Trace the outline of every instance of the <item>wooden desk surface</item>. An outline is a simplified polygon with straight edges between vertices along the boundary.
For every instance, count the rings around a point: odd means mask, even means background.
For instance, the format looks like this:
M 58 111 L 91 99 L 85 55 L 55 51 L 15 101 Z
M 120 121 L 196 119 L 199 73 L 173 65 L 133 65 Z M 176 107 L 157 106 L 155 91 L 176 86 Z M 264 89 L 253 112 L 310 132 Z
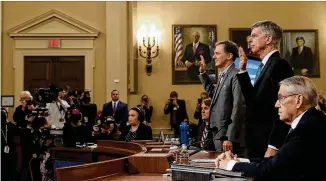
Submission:
M 135 181 L 133 180 L 142 181 L 172 181 L 172 177 L 165 177 L 161 174 L 157 174 L 141 173 L 142 174 L 137 174 L 133 175 L 125 174 L 118 175 L 113 177 L 101 180 L 97 180 L 100 181 Z

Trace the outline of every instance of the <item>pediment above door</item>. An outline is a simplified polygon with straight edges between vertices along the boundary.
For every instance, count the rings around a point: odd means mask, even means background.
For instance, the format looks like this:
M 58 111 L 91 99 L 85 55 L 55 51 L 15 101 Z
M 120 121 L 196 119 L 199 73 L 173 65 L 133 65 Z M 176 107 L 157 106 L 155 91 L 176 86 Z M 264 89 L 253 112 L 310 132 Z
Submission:
M 88 25 L 69 16 L 59 11 L 55 10 L 52 10 L 48 12 L 27 21 L 9 30 L 8 31 L 9 36 L 14 38 L 35 37 L 75 37 L 96 38 L 99 34 L 99 30 L 96 29 Z

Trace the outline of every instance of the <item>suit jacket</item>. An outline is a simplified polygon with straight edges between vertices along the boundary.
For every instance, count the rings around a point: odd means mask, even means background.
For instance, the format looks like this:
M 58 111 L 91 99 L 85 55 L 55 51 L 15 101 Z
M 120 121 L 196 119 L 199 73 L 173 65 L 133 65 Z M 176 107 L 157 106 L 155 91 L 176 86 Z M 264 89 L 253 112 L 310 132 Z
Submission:
M 263 156 L 267 148 L 268 139 L 270 144 L 278 148 L 282 145 L 289 129 L 289 126 L 279 120 L 278 110 L 275 108 L 279 87 L 279 82 L 286 78 L 293 76 L 294 74 L 288 62 L 280 57 L 279 52 L 274 52 L 270 57 L 266 64 L 263 68 L 254 85 L 251 84 L 248 72 L 239 74 L 237 75 L 247 107 L 246 133 L 248 146 L 253 148 L 255 150 L 259 149 L 262 153 L 257 157 L 263 157 Z
M 134 140 L 150 140 L 154 139 L 152 137 L 152 131 L 151 127 L 148 126 L 142 123 L 140 123 L 138 128 L 137 130 L 137 134 Z M 123 129 L 121 133 L 120 138 L 121 141 L 125 141 L 126 140 L 125 138 L 129 132 L 131 128 L 131 125 L 126 126 L 124 129 Z
M 215 87 L 207 74 L 200 74 L 199 77 L 206 91 L 211 99 L 212 99 L 210 113 L 210 126 L 211 128 L 215 127 L 222 130 L 218 134 L 216 138 L 219 138 L 227 136 L 229 140 L 233 142 L 244 143 L 244 136 L 242 136 L 244 130 L 243 129 L 244 122 L 245 108 L 244 100 L 236 74 L 237 74 L 239 70 L 235 68 L 235 64 L 232 64 L 227 71 L 218 87 Z M 232 123 L 227 127 L 223 127 L 226 121 L 232 119 Z M 215 145 L 217 150 L 221 150 L 221 145 Z M 215 140 L 215 144 L 218 144 Z
M 179 105 L 179 109 L 176 112 L 177 122 L 177 126 L 178 126 L 185 120 L 183 119 L 187 119 L 189 121 L 186 109 L 186 105 L 184 100 L 178 99 L 177 100 L 177 104 Z M 172 114 L 174 106 L 171 104 L 169 104 L 167 109 L 164 109 L 164 114 L 170 114 L 170 125 L 173 126 L 172 118 Z
M 285 180 L 306 181 L 315 180 L 313 181 L 325 180 L 324 171 L 325 173 L 325 159 L 323 146 L 326 141 L 326 116 L 321 112 L 312 107 L 303 115 L 296 128 L 288 134 L 283 145 L 274 157 L 266 159 L 259 163 L 241 163 L 239 162 L 235 164 L 232 170 L 233 171 L 243 172 L 245 176 L 254 177 L 256 178 L 253 180 Z
M 199 43 L 194 55 L 192 48 L 193 48 L 193 43 L 187 45 L 185 51 L 182 61 L 185 63 L 187 61 L 194 63 L 197 59 L 197 61 L 201 61 L 200 56 L 201 54 L 204 58 L 207 64 L 211 61 L 210 50 L 208 45 L 204 44 L 199 42 Z M 192 66 L 187 68 L 188 79 L 193 80 L 197 80 L 198 82 L 198 76 L 199 70 L 198 72 L 199 67 L 194 65 Z
M 214 141 L 213 143 L 213 141 L 209 141 L 213 138 L 213 135 L 211 131 L 208 132 L 208 133 L 204 144 L 207 145 L 203 148 L 206 150 L 210 150 L 215 151 Z M 200 142 L 202 138 L 203 133 L 206 126 L 206 122 L 204 122 L 199 126 L 196 142 Z M 201 144 L 199 143 L 195 145 L 198 147 L 201 147 Z
M 313 70 L 311 70 L 313 67 L 314 62 L 313 60 L 313 56 L 311 48 L 304 46 L 300 55 L 298 52 L 299 47 L 296 47 L 292 49 L 292 53 L 290 62 L 293 68 L 294 67 L 296 69 L 300 69 L 300 70 L 305 68 L 311 71 Z
M 107 116 L 113 116 L 115 120 L 119 125 L 120 123 L 120 128 L 123 128 L 126 124 L 128 120 L 128 105 L 125 103 L 121 101 L 120 100 L 116 106 L 115 112 L 113 112 L 113 108 L 112 101 L 110 101 L 110 102 L 103 105 L 102 113 L 100 119 L 102 120 Z

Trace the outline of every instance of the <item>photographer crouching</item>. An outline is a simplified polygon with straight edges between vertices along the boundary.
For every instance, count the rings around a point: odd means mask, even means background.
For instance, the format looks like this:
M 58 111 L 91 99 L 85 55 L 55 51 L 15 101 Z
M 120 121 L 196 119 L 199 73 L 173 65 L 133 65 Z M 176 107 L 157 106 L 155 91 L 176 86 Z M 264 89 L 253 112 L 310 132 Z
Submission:
M 52 85 L 51 87 L 50 85 L 50 99 L 52 99 L 50 103 L 46 103 L 46 107 L 48 110 L 49 115 L 47 118 L 47 120 L 51 126 L 52 129 L 62 129 L 64 125 L 65 121 L 65 115 L 67 111 L 67 110 L 70 106 L 64 99 L 63 101 L 64 93 L 62 88 L 54 88 L 56 87 Z
M 83 122 L 83 116 L 79 109 L 77 107 L 73 106 L 70 110 L 69 113 L 70 113 L 67 117 L 67 121 L 68 122 L 64 123 L 63 132 L 63 137 L 64 145 L 67 146 L 75 147 L 77 145 L 83 145 L 83 144 L 88 142 L 90 138 L 89 137 L 88 131 L 85 124 Z
M 92 136 L 92 140 L 95 142 L 98 140 L 117 140 L 118 142 L 121 133 L 120 132 L 117 127 L 117 126 L 116 122 L 112 116 L 107 116 L 109 117 L 104 118 L 104 120 L 98 120 L 98 122 L 97 124 L 93 126 Z

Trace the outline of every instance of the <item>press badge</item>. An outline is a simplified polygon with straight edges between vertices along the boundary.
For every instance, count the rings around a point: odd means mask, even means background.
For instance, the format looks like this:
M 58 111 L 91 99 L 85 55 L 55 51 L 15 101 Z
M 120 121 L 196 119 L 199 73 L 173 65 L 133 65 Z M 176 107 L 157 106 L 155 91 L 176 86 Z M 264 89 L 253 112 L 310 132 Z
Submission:
M 10 148 L 9 147 L 7 144 L 4 148 L 4 153 L 9 153 Z

